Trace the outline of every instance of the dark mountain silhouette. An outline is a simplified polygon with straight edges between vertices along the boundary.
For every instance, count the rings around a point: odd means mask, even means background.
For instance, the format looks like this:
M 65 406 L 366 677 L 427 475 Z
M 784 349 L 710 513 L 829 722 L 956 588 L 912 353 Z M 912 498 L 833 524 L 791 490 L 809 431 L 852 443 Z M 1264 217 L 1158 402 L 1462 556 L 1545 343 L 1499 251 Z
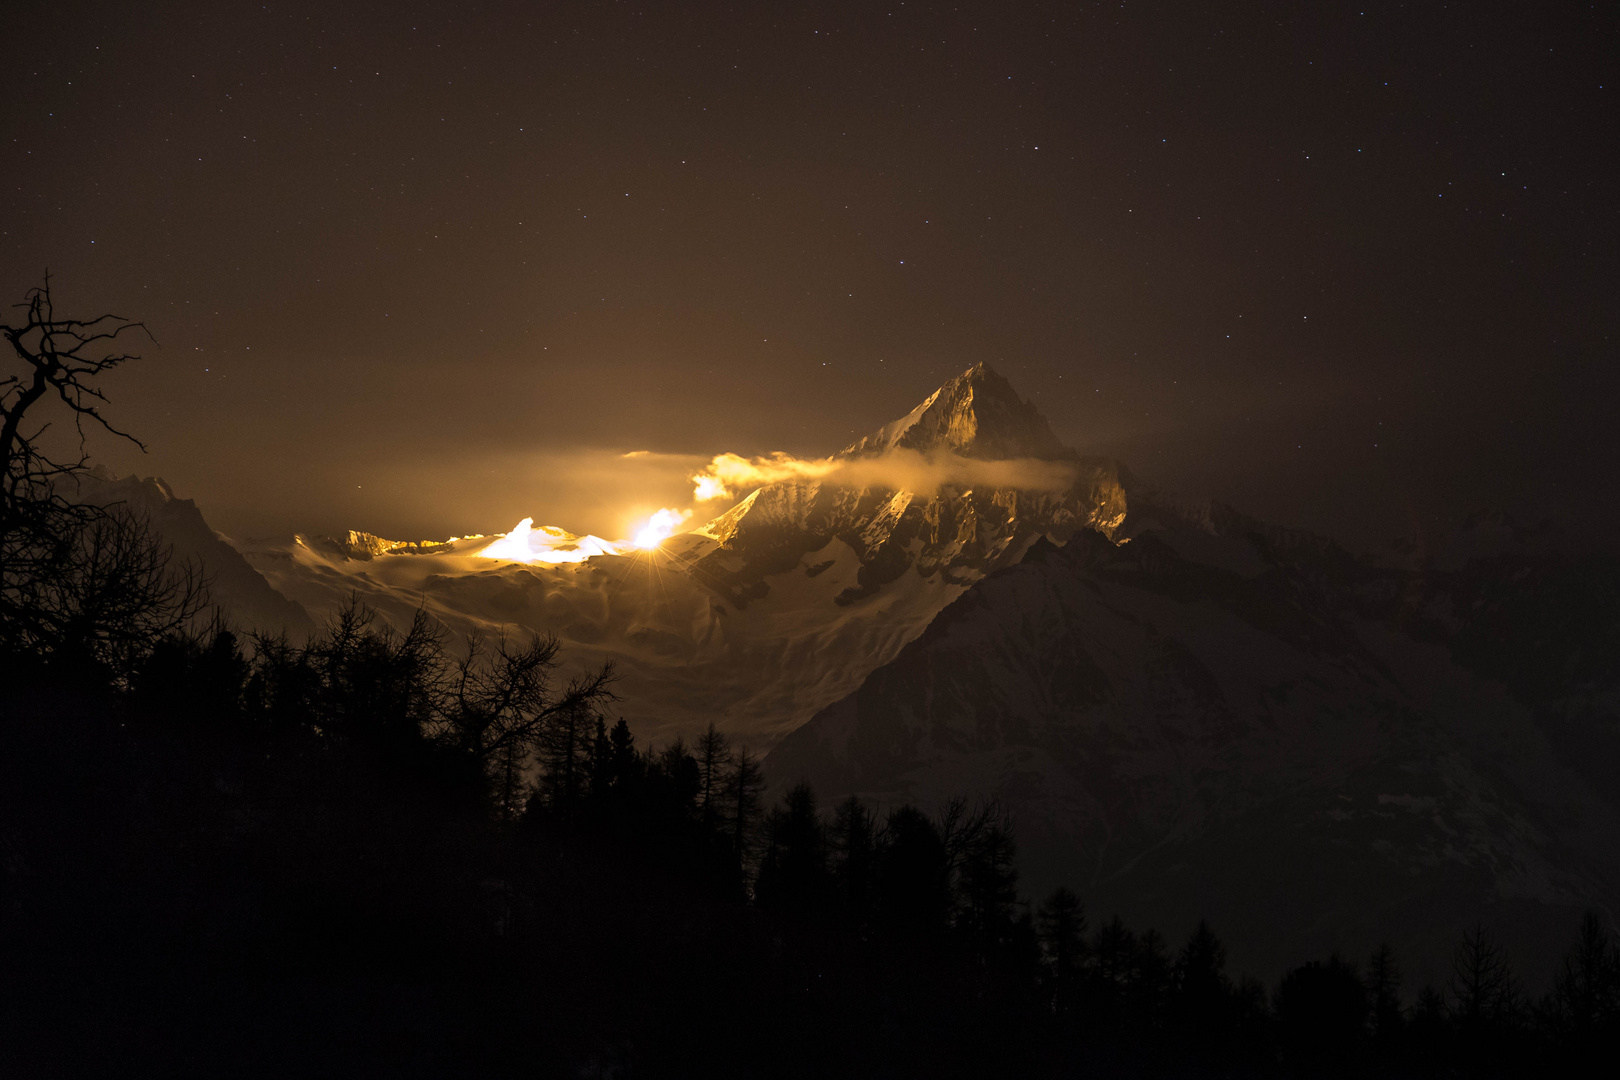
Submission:
M 1139 496 L 1115 538 L 1082 531 L 1063 548 L 1039 541 L 1021 564 L 990 575 L 968 590 L 893 661 L 781 742 L 766 761 L 771 777 L 892 804 L 970 790 L 995 797 L 1015 814 L 1031 879 L 1072 884 L 1099 910 L 1131 910 L 1170 928 L 1207 916 L 1230 933 L 1235 961 L 1271 975 L 1291 958 L 1395 940 L 1419 973 L 1441 961 L 1456 926 L 1474 920 L 1495 925 L 1526 959 L 1569 933 L 1583 906 L 1620 907 L 1620 828 L 1613 714 L 1615 608 L 1602 608 L 1617 576 L 1581 568 L 1600 599 L 1571 608 L 1569 569 L 1530 556 L 1470 562 L 1457 571 L 1369 566 L 1318 537 L 1265 526 L 1219 505 L 1177 510 Z
M 125 506 L 169 546 L 176 561 L 194 560 L 208 578 L 211 599 L 235 625 L 245 630 L 276 634 L 284 631 L 299 640 L 315 627 L 304 607 L 280 594 L 245 560 L 236 547 L 209 526 L 193 500 L 177 498 L 162 479 L 131 476 L 116 478 L 103 468 L 80 474 L 72 483 L 71 495 L 75 500 L 99 506 Z

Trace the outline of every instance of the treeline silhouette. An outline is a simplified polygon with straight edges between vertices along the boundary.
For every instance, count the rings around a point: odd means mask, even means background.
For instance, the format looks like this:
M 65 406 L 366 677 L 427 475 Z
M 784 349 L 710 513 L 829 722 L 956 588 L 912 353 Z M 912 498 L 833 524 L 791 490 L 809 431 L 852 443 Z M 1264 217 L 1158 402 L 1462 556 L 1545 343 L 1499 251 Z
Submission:
M 353 602 L 310 642 L 240 637 L 220 624 L 103 652 L 102 660 L 10 649 L 0 726 L 6 1071 L 11 1075 L 208 1074 L 923 1076 L 1372 1076 L 1509 1075 L 1603 1053 L 1620 1030 L 1620 955 L 1603 919 L 1588 916 L 1547 997 L 1530 1001 L 1483 929 L 1461 935 L 1449 984 L 1405 998 L 1396 959 L 1386 948 L 1359 965 L 1339 956 L 1303 964 L 1272 987 L 1228 975 L 1221 940 L 1202 923 L 1180 945 L 1111 917 L 1092 926 L 1081 898 L 1064 888 L 1032 907 L 1019 896 L 1012 828 L 993 806 L 879 810 L 852 798 L 825 811 L 805 786 L 764 807 L 758 760 L 712 728 L 696 742 L 642 749 L 623 720 L 610 725 L 612 670 L 560 682 L 556 641 L 471 641 L 457 650 L 425 615 L 399 634 Z
M 1080 897 L 1062 888 L 1032 908 L 1019 894 L 1012 826 L 993 806 L 878 809 L 851 798 L 826 811 L 800 786 L 766 808 L 759 760 L 712 727 L 695 743 L 640 748 L 623 719 L 611 724 L 613 669 L 562 679 L 555 639 L 450 641 L 424 613 L 400 633 L 352 602 L 309 642 L 238 634 L 207 612 L 206 581 L 124 508 L 84 506 L 70 496 L 86 457 L 57 460 L 42 451 L 38 411 L 53 403 L 76 424 L 130 439 L 103 418 L 99 377 L 134 357 L 109 350 L 141 325 L 110 316 L 86 321 L 56 315 L 48 277 L 1 330 L 22 374 L 0 378 L 0 1076 L 1035 1076 L 1476 1076 L 1568 1071 L 1606 1057 L 1620 1031 L 1620 953 L 1603 918 L 1587 916 L 1549 994 L 1532 1002 L 1483 928 L 1460 936 L 1450 982 L 1407 999 L 1389 949 L 1359 966 L 1339 956 L 1303 964 L 1269 988 L 1228 974 L 1221 940 L 1201 923 L 1180 946 L 1113 916 L 1092 927 Z

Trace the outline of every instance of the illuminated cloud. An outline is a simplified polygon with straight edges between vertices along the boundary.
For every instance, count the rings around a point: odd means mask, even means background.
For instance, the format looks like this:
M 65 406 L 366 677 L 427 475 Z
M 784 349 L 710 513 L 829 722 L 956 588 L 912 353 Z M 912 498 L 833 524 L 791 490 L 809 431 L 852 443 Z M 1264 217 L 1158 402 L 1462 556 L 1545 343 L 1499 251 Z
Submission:
M 730 453 L 715 456 L 703 471 L 692 476 L 695 501 L 735 498 L 751 488 L 789 480 L 817 480 L 841 486 L 884 488 L 931 494 L 946 486 L 966 488 L 989 487 L 1060 492 L 1074 483 L 1075 471 L 1070 463 L 1029 458 L 992 461 L 968 458 L 949 453 L 927 455 L 901 448 L 879 456 L 850 458 L 799 459 L 783 453 L 749 459 Z
M 723 498 L 734 498 L 744 490 L 785 480 L 818 479 L 834 471 L 837 466 L 833 459 L 805 460 L 779 452 L 749 460 L 733 453 L 724 453 L 714 457 L 704 471 L 691 477 L 695 485 L 694 496 L 699 502 Z
M 692 511 L 663 508 L 654 513 L 645 526 L 636 532 L 633 542 L 636 547 L 643 549 L 657 548 L 664 540 L 675 534 L 686 520 L 692 517 Z

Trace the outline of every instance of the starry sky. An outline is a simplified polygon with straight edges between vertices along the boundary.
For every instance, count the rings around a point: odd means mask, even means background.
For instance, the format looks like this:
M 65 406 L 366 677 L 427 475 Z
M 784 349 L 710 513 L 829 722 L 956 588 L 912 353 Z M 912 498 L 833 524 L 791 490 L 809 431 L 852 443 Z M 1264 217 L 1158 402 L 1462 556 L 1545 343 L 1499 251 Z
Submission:
M 1620 252 L 1615 148 L 1620 16 L 1613 4 L 1196 3 L 780 4 L 308 3 L 22 3 L 11 5 L 0 81 L 0 281 L 16 301 L 50 268 L 59 309 L 144 319 L 158 342 L 109 384 L 113 416 L 151 447 L 91 446 L 115 470 L 160 475 L 232 535 L 358 528 L 402 538 L 504 530 L 520 515 L 614 536 L 628 514 L 682 497 L 687 464 L 723 452 L 822 455 L 907 410 L 946 378 L 983 359 L 1036 402 L 1071 447 L 1116 456 L 1154 483 L 1358 544 L 1441 530 L 1486 506 L 1597 530 L 1615 528 Z

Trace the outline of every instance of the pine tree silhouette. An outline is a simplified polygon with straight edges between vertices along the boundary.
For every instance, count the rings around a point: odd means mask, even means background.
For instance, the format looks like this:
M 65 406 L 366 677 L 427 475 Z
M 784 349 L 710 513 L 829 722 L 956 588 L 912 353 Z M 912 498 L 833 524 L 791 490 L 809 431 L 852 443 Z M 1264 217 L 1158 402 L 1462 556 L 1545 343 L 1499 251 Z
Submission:
M 824 828 L 817 814 L 814 792 L 802 783 L 789 791 L 782 807 L 771 811 L 766 820 L 766 846 L 755 884 L 756 897 L 762 909 L 778 911 L 800 921 L 824 915 L 828 900 L 827 846 Z
M 878 860 L 878 914 L 885 932 L 892 937 L 905 940 L 931 937 L 944 929 L 950 908 L 949 860 L 945 843 L 938 828 L 920 811 L 908 805 L 892 811 L 885 822 Z
M 720 820 L 720 804 L 730 759 L 729 743 L 726 736 L 718 731 L 711 721 L 698 743 L 696 756 L 700 779 L 700 803 L 705 826 L 710 829 L 716 829 Z
M 1277 989 L 1275 1011 L 1285 1069 L 1292 1075 L 1307 1076 L 1351 1075 L 1359 1072 L 1366 1047 L 1369 1008 L 1366 990 L 1354 967 L 1335 954 L 1325 964 L 1314 960 L 1285 974 Z
M 1364 982 L 1369 1004 L 1372 1042 L 1380 1058 L 1387 1060 L 1398 1052 L 1405 1025 L 1400 999 L 1401 972 L 1391 947 L 1386 941 L 1370 956 Z
M 1083 901 L 1068 887 L 1060 887 L 1036 911 L 1036 924 L 1043 956 L 1050 999 L 1056 1009 L 1063 1011 L 1077 1007 L 1080 1000 L 1082 968 L 1089 955 L 1086 939 L 1087 922 Z
M 1506 957 L 1500 948 L 1480 924 L 1467 930 L 1454 951 L 1451 964 L 1452 974 L 1447 986 L 1451 1017 L 1466 1037 L 1471 1033 L 1506 1022 L 1515 1014 L 1519 1006 L 1519 989 Z
M 858 932 L 869 927 L 875 913 L 877 845 L 875 820 L 870 810 L 854 795 L 843 800 L 836 808 L 830 837 L 831 857 L 841 920 L 847 928 Z
M 1577 1053 L 1613 1039 L 1620 1031 L 1620 947 L 1597 911 L 1587 911 L 1583 917 L 1576 940 L 1563 957 L 1556 975 L 1552 997 L 1553 1011 L 1565 1039 Z
M 739 877 L 745 873 L 760 805 L 759 796 L 763 780 L 763 775 L 757 758 L 744 747 L 732 754 L 725 778 L 725 785 L 732 864 Z
M 1015 864 L 1016 846 L 1009 826 L 1004 821 L 992 819 L 980 827 L 967 845 L 958 870 L 957 890 L 959 895 L 957 925 L 981 950 L 998 948 L 1007 945 L 1016 920 L 1018 896 Z

